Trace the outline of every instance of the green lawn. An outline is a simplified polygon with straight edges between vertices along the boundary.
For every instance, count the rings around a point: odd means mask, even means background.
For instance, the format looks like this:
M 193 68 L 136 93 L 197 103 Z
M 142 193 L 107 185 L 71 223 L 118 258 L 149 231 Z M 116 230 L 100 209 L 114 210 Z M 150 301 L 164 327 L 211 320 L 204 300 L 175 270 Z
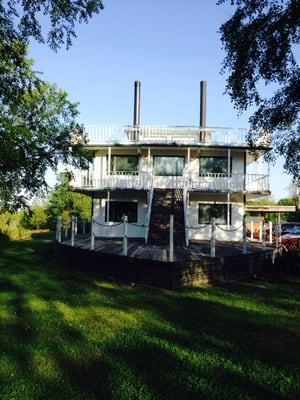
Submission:
M 163 291 L 137 288 L 93 277 L 56 266 L 53 260 L 53 243 L 48 235 L 39 235 L 32 241 L 0 243 L 0 399 L 30 400 L 41 399 L 89 400 L 94 399 L 121 400 L 148 399 L 174 400 L 209 399 L 300 399 L 299 324 L 300 280 L 271 281 L 257 280 L 214 287 L 187 289 L 172 293 Z

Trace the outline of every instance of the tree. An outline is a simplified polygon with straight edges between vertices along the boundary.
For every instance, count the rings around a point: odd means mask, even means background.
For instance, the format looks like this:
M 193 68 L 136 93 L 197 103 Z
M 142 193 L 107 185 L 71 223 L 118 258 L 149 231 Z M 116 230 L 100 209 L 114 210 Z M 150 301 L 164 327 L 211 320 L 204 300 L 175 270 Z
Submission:
M 34 71 L 32 61 L 27 59 L 27 51 L 30 38 L 42 42 L 47 42 L 52 49 L 57 50 L 64 44 L 68 48 L 72 43 L 72 39 L 75 35 L 75 26 L 76 22 L 88 21 L 94 14 L 99 12 L 103 7 L 102 1 L 98 0 L 61 1 L 57 0 L 40 0 L 36 1 L 22 0 L 10 0 L 0 3 L 0 211 L 16 208 L 26 205 L 29 197 L 44 191 L 47 187 L 44 177 L 45 172 L 48 167 L 55 169 L 59 161 L 67 163 L 74 162 L 77 166 L 82 160 L 82 142 L 72 142 L 70 132 L 76 132 L 77 136 L 82 134 L 82 127 L 75 121 L 78 113 L 76 105 L 69 101 L 65 92 L 42 80 L 40 75 Z M 50 18 L 49 31 L 44 34 L 38 19 L 42 13 Z
M 222 43 L 226 54 L 223 64 L 223 72 L 229 71 L 226 86 L 226 91 L 230 96 L 239 112 L 244 111 L 253 105 L 257 109 L 250 118 L 250 124 L 254 130 L 250 132 L 248 138 L 250 142 L 256 139 L 259 131 L 268 131 L 271 136 L 275 154 L 283 155 L 285 159 L 285 168 L 297 180 L 300 176 L 300 69 L 296 58 L 295 51 L 300 41 L 300 0 L 230 0 L 230 4 L 236 6 L 233 16 L 221 26 L 220 30 Z M 263 84 L 270 87 L 272 96 L 263 96 Z M 224 3 L 229 0 L 219 0 L 218 4 Z
M 49 202 L 46 209 L 46 213 L 48 216 L 48 224 L 51 228 L 55 227 L 58 215 L 63 217 L 63 225 L 71 216 L 75 216 L 82 220 L 88 221 L 91 216 L 91 197 L 78 193 L 70 192 L 68 187 L 69 177 L 67 173 L 61 173 L 58 178 L 58 182 L 50 196 Z

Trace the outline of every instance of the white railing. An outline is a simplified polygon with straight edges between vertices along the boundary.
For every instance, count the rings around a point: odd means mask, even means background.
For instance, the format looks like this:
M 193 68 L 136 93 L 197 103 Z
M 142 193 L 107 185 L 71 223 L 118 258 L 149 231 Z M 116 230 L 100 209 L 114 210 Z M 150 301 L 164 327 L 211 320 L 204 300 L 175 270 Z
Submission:
M 212 173 L 199 175 L 195 173 L 182 176 L 156 176 L 151 172 L 135 172 L 131 173 L 123 171 L 111 172 L 110 174 L 104 173 L 95 176 L 87 171 L 79 171 L 74 174 L 73 180 L 69 183 L 71 187 L 76 188 L 96 190 L 99 189 L 137 189 L 149 190 L 155 188 L 184 189 L 198 191 L 217 191 L 244 192 L 264 192 L 269 191 L 269 176 L 261 174 L 238 174 Z
M 178 143 L 194 144 L 198 143 L 202 144 L 231 145 L 247 145 L 246 138 L 249 130 L 245 128 L 230 128 L 214 127 L 204 128 L 184 126 L 141 126 L 137 127 L 131 126 L 109 125 L 88 125 L 84 127 L 87 138 L 87 145 L 94 145 L 137 142 L 138 143 Z M 269 138 L 264 131 L 261 135 L 254 146 L 269 146 Z

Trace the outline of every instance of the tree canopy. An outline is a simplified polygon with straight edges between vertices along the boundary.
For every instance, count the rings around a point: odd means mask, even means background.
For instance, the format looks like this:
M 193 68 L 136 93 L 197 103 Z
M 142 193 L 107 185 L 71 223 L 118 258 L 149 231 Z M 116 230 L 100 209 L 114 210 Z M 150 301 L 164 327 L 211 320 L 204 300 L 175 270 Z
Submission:
M 240 112 L 244 111 L 254 105 L 256 110 L 250 119 L 251 126 L 258 132 L 264 130 L 270 132 L 275 153 L 283 155 L 285 160 L 285 168 L 296 179 L 300 179 L 300 72 L 299 63 L 300 21 L 300 0 L 230 0 L 231 6 L 235 6 L 235 10 L 231 18 L 224 23 L 220 29 L 222 43 L 226 53 L 223 65 L 223 72 L 229 71 L 226 87 L 227 92 Z M 253 130 L 249 135 L 249 141 L 254 140 L 257 134 Z M 218 4 L 224 3 L 229 0 L 219 0 Z
M 76 23 L 87 22 L 93 15 L 103 9 L 102 1 L 98 0 L 61 1 L 57 0 L 11 0 L 0 3 L 0 210 L 15 208 L 25 205 L 30 197 L 46 189 L 45 174 L 47 167 L 56 168 L 59 161 L 67 163 L 73 162 L 77 164 L 81 161 L 82 147 L 80 142 L 73 143 L 70 133 L 75 132 L 80 135 L 83 128 L 75 121 L 78 114 L 77 105 L 68 100 L 67 93 L 53 85 L 42 80 L 41 75 L 34 70 L 32 61 L 27 58 L 27 51 L 30 39 L 48 43 L 53 50 L 58 50 L 63 44 L 68 48 L 72 43 L 72 38 L 76 36 L 75 31 Z M 40 22 L 41 17 L 49 17 L 48 31 L 44 31 Z

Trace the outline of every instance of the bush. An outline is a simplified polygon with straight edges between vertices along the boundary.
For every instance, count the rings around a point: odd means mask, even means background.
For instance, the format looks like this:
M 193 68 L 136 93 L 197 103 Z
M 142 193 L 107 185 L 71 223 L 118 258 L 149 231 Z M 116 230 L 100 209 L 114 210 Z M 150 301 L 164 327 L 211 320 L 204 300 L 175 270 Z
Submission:
M 22 226 L 21 222 L 23 217 L 23 212 L 11 213 L 5 212 L 7 213 L 0 214 L 0 240 L 23 240 L 31 238 L 31 232 Z
M 36 206 L 34 207 L 33 207 L 29 210 L 24 212 L 22 220 L 22 226 L 27 229 L 34 230 L 47 229 L 49 224 L 48 223 L 48 218 L 46 212 L 46 208 L 42 206 Z

